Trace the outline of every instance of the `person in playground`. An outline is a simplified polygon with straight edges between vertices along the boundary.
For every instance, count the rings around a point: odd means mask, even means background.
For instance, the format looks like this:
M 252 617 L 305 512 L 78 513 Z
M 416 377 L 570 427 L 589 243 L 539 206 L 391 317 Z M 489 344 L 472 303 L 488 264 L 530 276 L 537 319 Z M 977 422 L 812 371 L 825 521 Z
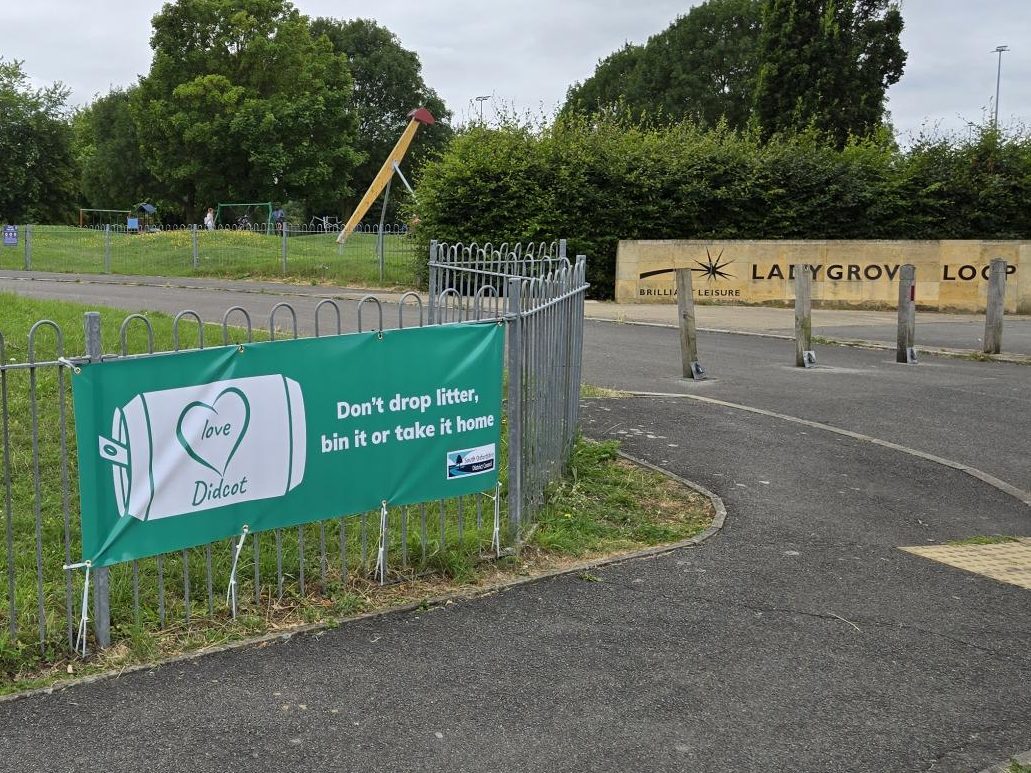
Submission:
M 280 206 L 272 212 L 272 217 L 275 223 L 276 231 L 277 233 L 281 234 L 283 230 L 285 222 L 285 212 L 281 206 Z
M 204 225 L 207 230 L 211 231 L 215 230 L 215 217 L 213 208 L 209 207 L 204 217 Z

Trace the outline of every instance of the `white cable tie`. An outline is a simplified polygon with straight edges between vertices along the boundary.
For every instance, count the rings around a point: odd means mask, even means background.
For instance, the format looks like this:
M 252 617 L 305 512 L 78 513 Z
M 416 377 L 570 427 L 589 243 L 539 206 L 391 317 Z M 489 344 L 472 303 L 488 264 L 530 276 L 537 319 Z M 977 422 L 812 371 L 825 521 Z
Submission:
M 494 526 L 491 546 L 495 548 L 497 557 L 501 558 L 500 529 L 500 481 L 496 487 L 495 495 L 491 498 L 494 500 Z
M 386 562 L 386 540 L 387 518 L 387 503 L 384 499 L 381 504 L 381 512 L 379 542 L 377 550 L 377 561 L 375 569 L 375 574 L 379 576 L 381 586 L 385 584 Z
M 74 373 L 78 374 L 81 370 L 79 366 L 75 363 L 67 358 L 63 357 L 58 357 L 57 362 L 61 365 L 71 369 Z
M 67 569 L 82 568 L 86 569 L 83 587 L 82 604 L 80 620 L 77 631 L 77 635 L 74 646 L 74 651 L 81 654 L 84 658 L 86 655 L 86 639 L 88 624 L 88 606 L 90 575 L 92 562 L 88 560 L 77 564 L 64 566 Z
M 242 529 L 240 538 L 236 546 L 227 593 L 227 604 L 231 605 L 232 613 L 234 620 L 236 617 L 236 587 L 237 583 L 236 576 L 239 558 L 247 535 L 249 532 L 249 526 L 245 524 Z

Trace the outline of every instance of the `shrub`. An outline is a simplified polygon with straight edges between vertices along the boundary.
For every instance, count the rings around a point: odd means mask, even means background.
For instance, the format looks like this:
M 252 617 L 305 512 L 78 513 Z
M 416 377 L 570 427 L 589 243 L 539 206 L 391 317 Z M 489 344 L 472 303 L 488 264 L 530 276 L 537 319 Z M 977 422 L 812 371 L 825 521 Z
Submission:
M 498 128 L 475 126 L 457 135 L 442 155 L 424 167 L 416 195 L 420 235 L 447 241 L 549 241 L 557 237 L 569 238 L 569 254 L 586 253 L 593 297 L 609 298 L 613 296 L 616 249 L 619 239 L 873 239 L 1022 238 L 1031 231 L 1031 138 L 1021 131 L 1007 137 L 991 129 L 976 129 L 966 138 L 921 138 L 908 150 L 900 150 L 887 130 L 839 149 L 817 133 L 776 136 L 764 144 L 753 134 L 730 131 L 724 126 L 705 131 L 690 123 L 657 125 L 612 118 L 561 117 L 549 126 L 506 121 Z

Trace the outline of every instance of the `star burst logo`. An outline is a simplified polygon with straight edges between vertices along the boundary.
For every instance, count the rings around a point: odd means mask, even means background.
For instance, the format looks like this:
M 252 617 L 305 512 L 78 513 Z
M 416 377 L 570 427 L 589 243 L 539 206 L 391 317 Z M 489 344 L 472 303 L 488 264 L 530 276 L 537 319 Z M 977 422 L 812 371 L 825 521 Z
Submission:
M 733 260 L 722 261 L 723 249 L 714 259 L 706 248 L 707 262 L 695 261 L 700 268 L 691 268 L 692 271 L 702 274 L 708 282 L 720 279 L 734 278 L 734 275 L 723 270 L 733 263 Z

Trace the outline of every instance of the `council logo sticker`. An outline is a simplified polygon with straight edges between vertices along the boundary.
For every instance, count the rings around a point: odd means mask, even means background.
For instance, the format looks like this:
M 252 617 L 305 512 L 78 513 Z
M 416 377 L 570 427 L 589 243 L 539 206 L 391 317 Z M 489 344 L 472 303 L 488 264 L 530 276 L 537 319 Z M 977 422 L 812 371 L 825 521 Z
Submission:
M 302 483 L 306 460 L 306 428 L 304 402 L 299 383 L 280 374 L 219 381 L 202 385 L 141 393 L 113 412 L 111 437 L 98 436 L 99 456 L 112 464 L 112 483 L 119 517 L 129 516 L 144 521 L 183 515 L 245 502 L 281 497 Z
M 453 479 L 495 471 L 496 444 L 491 444 L 465 449 L 446 452 L 446 479 Z

